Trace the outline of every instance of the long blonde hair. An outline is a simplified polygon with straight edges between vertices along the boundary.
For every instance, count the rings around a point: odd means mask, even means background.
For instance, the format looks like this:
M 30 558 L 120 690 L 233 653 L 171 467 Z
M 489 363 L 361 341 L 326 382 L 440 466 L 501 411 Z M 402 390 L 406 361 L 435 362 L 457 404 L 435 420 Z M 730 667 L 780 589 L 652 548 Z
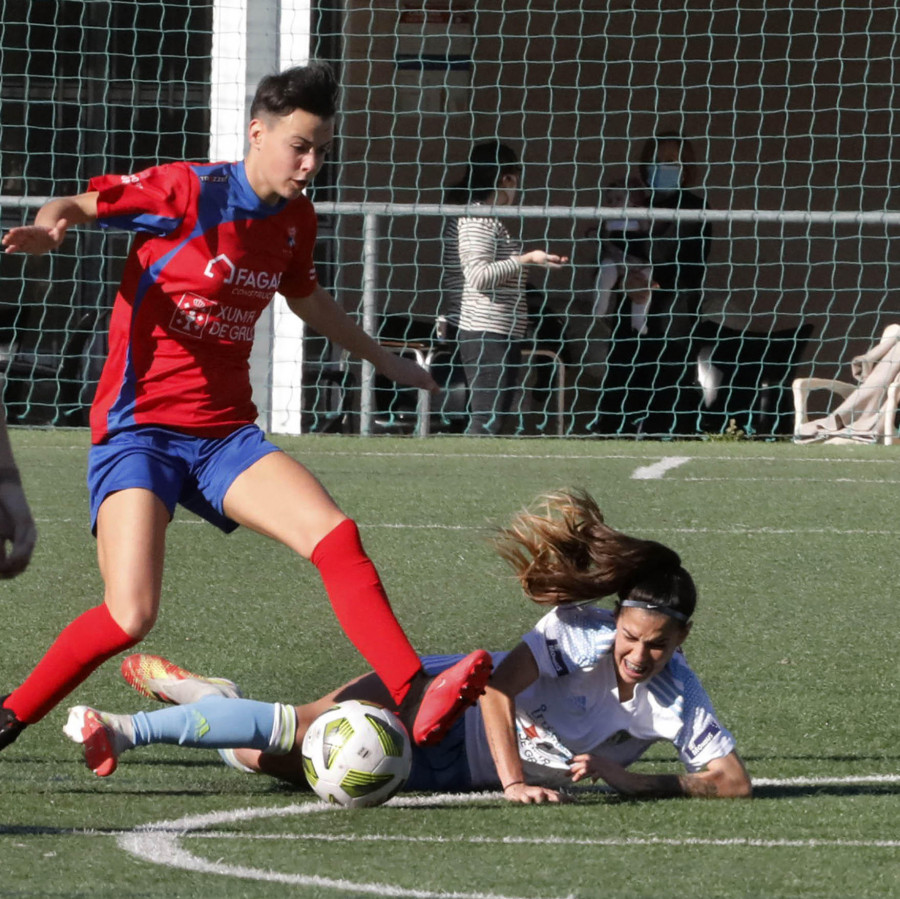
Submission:
M 562 490 L 541 496 L 533 508 L 521 511 L 507 527 L 500 529 L 495 539 L 496 550 L 512 567 L 526 595 L 536 603 L 552 605 L 595 600 L 614 595 L 624 599 L 633 593 L 658 597 L 660 604 L 678 608 L 690 615 L 696 601 L 696 590 L 677 553 L 660 543 L 626 535 L 607 525 L 597 503 L 585 490 Z

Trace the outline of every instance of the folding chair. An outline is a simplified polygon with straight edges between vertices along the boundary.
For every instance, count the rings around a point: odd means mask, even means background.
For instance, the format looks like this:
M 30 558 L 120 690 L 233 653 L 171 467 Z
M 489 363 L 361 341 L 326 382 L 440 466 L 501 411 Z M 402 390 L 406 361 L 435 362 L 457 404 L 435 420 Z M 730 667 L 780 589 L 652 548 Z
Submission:
M 847 425 L 830 436 L 823 430 L 821 439 L 846 442 L 881 442 L 887 446 L 897 442 L 896 414 L 900 397 L 900 365 L 896 360 L 900 334 L 900 325 L 891 325 L 886 328 L 881 341 L 866 354 L 853 360 L 853 371 L 858 383 L 811 377 L 793 379 L 792 386 L 794 409 L 794 440 L 814 440 L 808 433 L 803 433 L 802 426 L 809 422 L 809 396 L 812 391 L 827 390 L 843 402 L 849 400 L 855 393 L 859 393 L 861 411 L 851 408 L 846 414 Z M 872 409 L 871 391 L 880 391 L 876 396 L 879 403 L 876 409 Z M 834 405 L 833 400 L 829 400 L 828 409 Z M 862 423 L 857 429 L 853 426 L 858 422 Z M 847 431 L 843 436 L 841 430 Z

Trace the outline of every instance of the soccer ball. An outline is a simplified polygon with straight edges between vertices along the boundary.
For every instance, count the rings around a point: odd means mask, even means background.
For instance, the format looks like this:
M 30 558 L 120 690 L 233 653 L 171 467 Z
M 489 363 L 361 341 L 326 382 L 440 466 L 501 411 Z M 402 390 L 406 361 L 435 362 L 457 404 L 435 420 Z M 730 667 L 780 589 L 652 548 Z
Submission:
M 319 797 L 331 803 L 350 808 L 375 806 L 387 801 L 405 784 L 410 772 L 412 752 L 407 731 L 396 715 L 384 707 L 364 701 L 348 700 L 337 703 L 313 721 L 302 742 L 302 764 L 307 781 Z

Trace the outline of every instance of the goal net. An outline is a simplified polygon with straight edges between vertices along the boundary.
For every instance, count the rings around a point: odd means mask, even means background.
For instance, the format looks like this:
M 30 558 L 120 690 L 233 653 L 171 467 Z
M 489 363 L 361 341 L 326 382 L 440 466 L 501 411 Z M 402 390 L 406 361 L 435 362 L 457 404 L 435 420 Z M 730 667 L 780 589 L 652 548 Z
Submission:
M 793 427 L 792 378 L 849 376 L 846 364 L 891 325 L 894 152 L 898 4 L 827 0 L 815 4 L 532 0 L 398 0 L 341 4 L 292 0 L 218 0 L 206 3 L 143 2 L 43 3 L 9 0 L 2 6 L 2 229 L 28 219 L 45 196 L 82 191 L 89 176 L 177 159 L 239 158 L 243 154 L 247 101 L 260 75 L 314 57 L 330 59 L 343 83 L 335 152 L 311 192 L 321 218 L 317 262 L 320 280 L 380 343 L 429 367 L 441 389 L 433 395 L 397 388 L 320 336 L 303 330 L 278 300 L 258 334 L 252 369 L 265 425 L 276 432 L 461 433 L 490 418 L 485 433 L 584 436 L 790 435 Z M 10 418 L 27 423 L 81 424 L 104 351 L 103 330 L 129 236 L 80 229 L 50 258 L 3 257 L 0 338 Z M 510 244 L 569 257 L 559 269 L 527 265 L 519 284 L 459 286 L 473 260 L 461 260 L 454 285 L 451 223 L 459 219 L 487 224 Z M 499 141 L 521 165 L 517 194 L 447 191 L 464 181 L 473 148 Z

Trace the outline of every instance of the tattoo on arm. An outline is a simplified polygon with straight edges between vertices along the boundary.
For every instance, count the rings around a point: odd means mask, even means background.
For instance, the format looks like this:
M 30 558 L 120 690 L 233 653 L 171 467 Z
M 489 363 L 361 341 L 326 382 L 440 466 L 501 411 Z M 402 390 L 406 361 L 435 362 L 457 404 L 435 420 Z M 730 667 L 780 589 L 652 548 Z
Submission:
M 678 780 L 682 795 L 686 796 L 702 798 L 710 798 L 718 795 L 718 790 L 717 785 L 714 779 L 702 777 L 690 774 L 678 775 Z

